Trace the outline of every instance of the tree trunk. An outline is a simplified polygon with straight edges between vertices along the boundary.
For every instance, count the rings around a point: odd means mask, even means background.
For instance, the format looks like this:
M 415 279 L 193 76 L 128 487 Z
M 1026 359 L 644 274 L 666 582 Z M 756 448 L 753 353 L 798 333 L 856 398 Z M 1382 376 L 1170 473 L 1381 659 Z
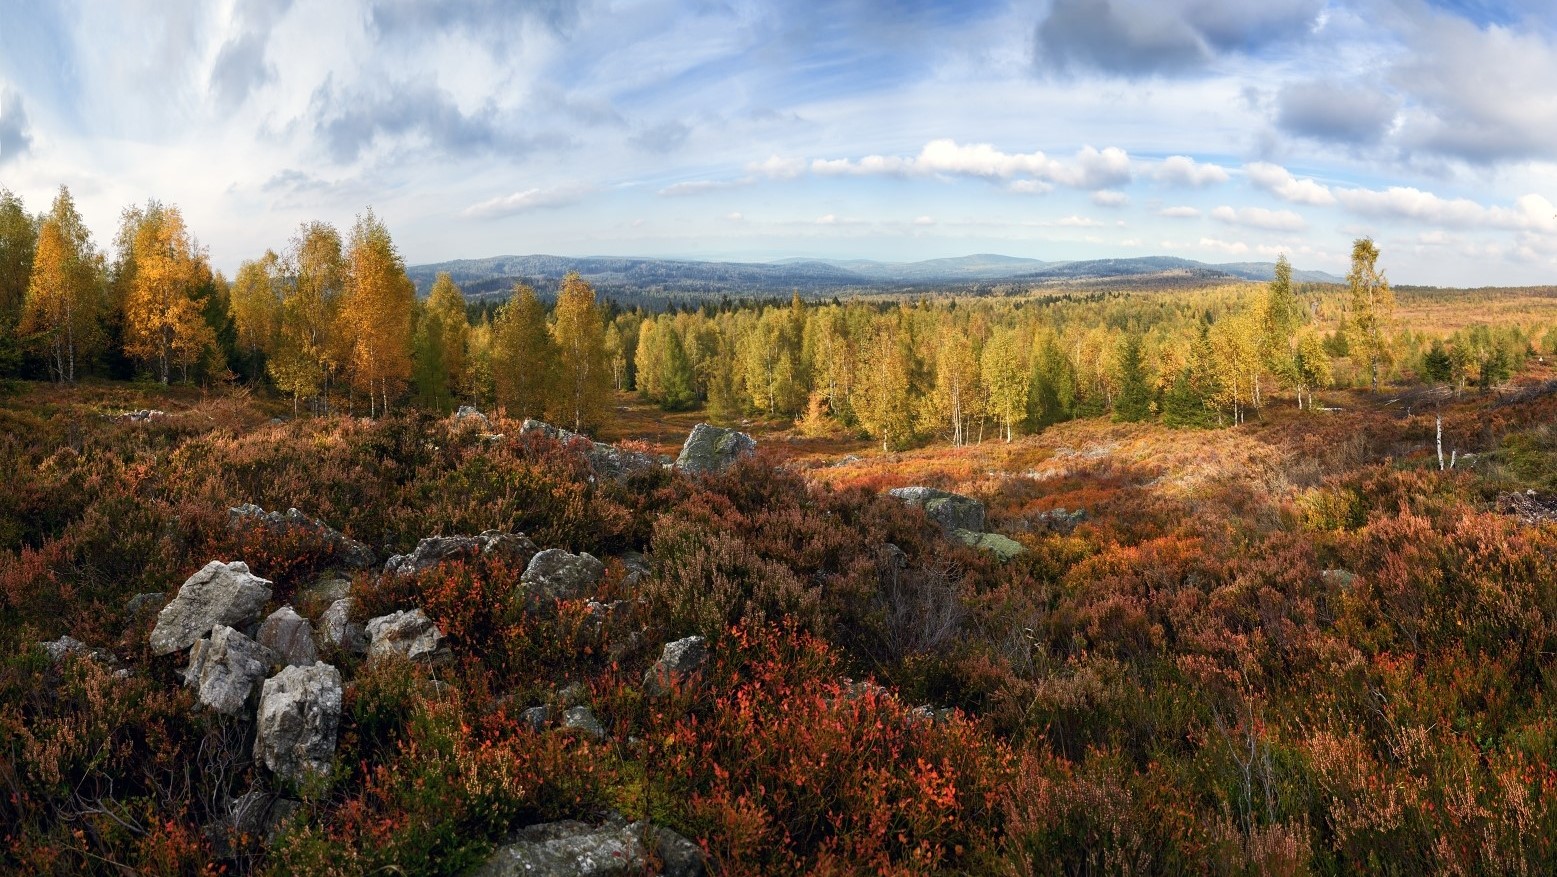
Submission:
M 1441 411 L 1436 415 L 1436 450 L 1439 467 L 1441 472 L 1445 470 L 1445 463 L 1443 450 L 1442 421 Z

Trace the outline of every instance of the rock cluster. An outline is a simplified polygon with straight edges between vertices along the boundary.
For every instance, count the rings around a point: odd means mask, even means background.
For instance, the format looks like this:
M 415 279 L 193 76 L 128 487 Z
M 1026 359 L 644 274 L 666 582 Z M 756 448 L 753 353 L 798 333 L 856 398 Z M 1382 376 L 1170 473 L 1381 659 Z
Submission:
M 255 756 L 277 776 L 293 782 L 328 770 L 335 751 L 336 733 L 342 706 L 342 687 L 339 673 L 333 666 L 316 661 L 317 648 L 310 625 L 288 606 L 279 609 L 258 625 L 260 615 L 272 593 L 269 581 L 254 576 L 243 562 L 212 561 L 184 582 L 174 599 L 164 607 L 150 636 L 153 653 L 161 655 L 189 648 L 189 662 L 184 671 L 185 683 L 194 689 L 199 705 L 225 715 L 243 717 L 254 707 L 256 723 Z M 275 675 L 265 678 L 275 664 L 288 665 Z M 244 632 L 257 630 L 258 641 Z
M 985 505 L 977 500 L 947 491 L 921 486 L 894 488 L 888 494 L 910 506 L 919 508 L 949 536 L 969 545 L 992 553 L 1002 560 L 1008 560 L 1026 551 L 1025 547 L 1006 536 L 984 531 L 986 515 Z
M 295 508 L 289 508 L 285 513 L 267 512 L 258 505 L 248 503 L 229 509 L 229 528 L 241 534 L 248 528 L 262 529 L 276 535 L 310 538 L 329 546 L 333 556 L 349 569 L 370 569 L 376 565 L 377 559 L 373 552 L 363 543 L 350 539 L 317 519 L 309 517 Z
M 667 461 L 657 456 L 619 448 L 609 444 L 594 441 L 589 438 L 538 420 L 526 419 L 521 428 L 521 435 L 544 435 L 568 446 L 581 448 L 592 470 L 597 476 L 621 481 L 637 472 L 662 468 Z
M 467 405 L 461 405 L 452 417 L 455 423 L 462 426 L 474 426 L 488 432 L 491 428 L 490 420 L 483 413 L 473 406 Z
M 740 459 L 754 456 L 757 443 L 749 435 L 730 429 L 716 427 L 703 423 L 694 427 L 685 442 L 675 462 L 676 469 L 695 474 L 710 474 L 726 471 Z
M 476 536 L 435 536 L 422 539 L 410 555 L 393 555 L 384 566 L 384 574 L 403 576 L 416 575 L 442 563 L 460 560 L 469 560 L 479 556 L 501 559 L 516 566 L 527 563 L 538 549 L 523 533 L 506 533 L 490 529 Z
M 986 510 L 982 502 L 968 497 L 942 490 L 921 486 L 894 488 L 888 493 L 908 505 L 922 508 L 928 517 L 949 534 L 957 530 L 979 532 L 984 530 Z

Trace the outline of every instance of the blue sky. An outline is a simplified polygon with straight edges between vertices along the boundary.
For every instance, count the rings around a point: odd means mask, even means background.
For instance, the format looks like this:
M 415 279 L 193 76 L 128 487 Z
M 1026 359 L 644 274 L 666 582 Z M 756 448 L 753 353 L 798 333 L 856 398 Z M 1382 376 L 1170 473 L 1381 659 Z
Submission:
M 284 244 L 300 222 L 321 218 L 344 226 L 371 204 L 411 263 L 528 252 L 759 259 L 810 256 L 904 260 L 992 252 L 1054 260 L 1163 254 L 1213 261 L 1268 261 L 1285 251 L 1297 266 L 1343 273 L 1352 238 L 1373 235 L 1395 282 L 1459 285 L 1557 283 L 1557 18 L 1548 2 L 1471 0 L 1040 0 L 1036 2 L 682 2 L 317 0 L 57 2 L 0 0 L 0 183 L 42 211 L 60 183 L 72 188 L 101 246 L 110 241 L 122 207 L 151 198 L 178 204 L 222 270 Z

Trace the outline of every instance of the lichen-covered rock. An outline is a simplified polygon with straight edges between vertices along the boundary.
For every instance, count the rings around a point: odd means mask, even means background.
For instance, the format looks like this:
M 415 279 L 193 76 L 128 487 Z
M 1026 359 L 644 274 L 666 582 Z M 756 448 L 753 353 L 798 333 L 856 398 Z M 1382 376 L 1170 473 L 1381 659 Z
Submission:
M 293 781 L 327 772 L 334 754 L 343 696 L 340 676 L 335 667 L 321 662 L 308 667 L 288 667 L 264 681 L 257 716 L 257 733 L 253 755 L 279 777 Z
M 289 606 L 283 606 L 266 618 L 259 629 L 258 638 L 259 643 L 273 652 L 278 660 L 289 666 L 306 666 L 315 663 L 319 656 L 311 625 Z
M 190 651 L 190 662 L 184 673 L 185 684 L 195 689 L 197 702 L 220 713 L 236 716 L 244 712 L 258 686 L 265 678 L 275 657 L 266 646 L 225 625 L 218 625 L 208 637 L 196 641 Z
M 603 826 L 597 829 L 575 820 L 531 826 L 518 832 L 515 841 L 498 849 L 488 861 L 473 873 L 472 877 L 606 877 L 624 877 L 644 873 L 648 860 L 647 850 L 640 835 L 624 826 Z
M 606 736 L 606 730 L 589 705 L 580 705 L 566 709 L 562 715 L 561 725 L 565 729 L 578 732 L 596 740 L 603 740 Z
M 1078 509 L 1071 511 L 1063 507 L 1058 507 L 1039 513 L 1036 517 L 1034 523 L 1046 529 L 1063 534 L 1070 534 L 1080 524 L 1088 520 L 1090 514 L 1084 509 Z
M 656 852 L 661 862 L 663 877 L 699 877 L 705 873 L 706 865 L 706 855 L 699 845 L 669 828 L 659 827 L 652 829 L 651 839 L 657 842 Z
M 93 650 L 83 642 L 67 635 L 63 635 L 55 641 L 40 642 L 39 646 L 45 651 L 54 663 L 61 663 L 68 655 L 93 655 Z
M 619 819 L 597 827 L 574 821 L 553 822 L 528 827 L 517 832 L 513 842 L 498 849 L 488 862 L 472 873 L 472 877 L 619 877 L 646 873 L 651 852 L 661 860 L 666 877 L 697 877 L 705 872 L 705 858 L 700 847 L 675 832 L 640 822 L 624 824 Z
M 467 405 L 461 405 L 453 416 L 456 425 L 477 427 L 484 431 L 489 432 L 491 428 L 490 422 L 486 415 L 473 406 Z
M 531 602 L 578 599 L 592 591 L 604 573 L 604 563 L 588 553 L 572 554 L 561 549 L 548 549 L 534 555 L 520 579 L 526 589 L 527 597 Z
M 975 532 L 959 529 L 951 534 L 960 541 L 973 547 L 991 552 L 1002 561 L 1007 561 L 1027 551 L 1023 545 L 1001 534 L 984 532 Z
M 261 529 L 280 536 L 289 536 L 302 540 L 310 540 L 328 547 L 332 556 L 344 566 L 353 569 L 370 569 L 376 565 L 377 559 L 372 550 L 362 543 L 351 539 L 320 521 L 306 515 L 295 508 L 288 509 L 285 513 L 265 511 L 262 507 L 250 503 L 229 509 L 229 528 L 239 534 L 240 540 L 245 531 L 252 528 Z
M 326 576 L 299 591 L 297 597 L 300 605 L 326 606 L 350 595 L 352 583 L 350 579 L 334 576 Z
M 568 446 L 580 448 L 594 473 L 599 476 L 621 481 L 636 472 L 661 468 L 668 459 L 644 453 L 618 448 L 612 445 L 594 441 L 589 438 L 538 420 L 526 419 L 521 428 L 521 435 L 544 435 Z
M 690 473 L 704 474 L 721 472 L 729 468 L 742 458 L 752 456 L 756 449 L 756 442 L 749 435 L 730 429 L 718 428 L 705 423 L 694 427 L 685 442 L 675 462 L 677 468 Z
M 516 566 L 527 563 L 536 552 L 536 545 L 522 533 L 507 533 L 489 529 L 476 536 L 435 536 L 420 540 L 415 550 L 410 555 L 396 555 L 390 558 L 384 569 L 385 574 L 404 576 L 416 575 L 445 562 L 470 560 L 479 557 L 499 559 Z
M 213 560 L 183 583 L 175 598 L 159 612 L 157 623 L 149 638 L 153 654 L 162 655 L 187 648 L 220 624 L 242 629 L 257 621 L 272 593 L 271 582 L 251 574 L 247 565 L 240 561 L 225 563 Z
M 680 684 L 701 670 L 708 656 L 707 640 L 701 636 L 690 636 L 664 645 L 661 658 L 645 673 L 643 685 L 646 694 L 659 695 L 669 690 L 672 685 Z
M 527 724 L 534 730 L 538 732 L 542 731 L 551 719 L 552 713 L 551 707 L 547 705 L 538 705 L 525 709 L 521 714 L 521 720 Z
M 168 603 L 168 598 L 165 593 L 157 592 L 137 593 L 127 601 L 126 612 L 132 618 L 139 618 L 145 614 L 157 612 Z
M 368 620 L 365 631 L 371 640 L 368 651 L 370 659 L 393 655 L 399 655 L 415 662 L 434 664 L 450 659 L 451 654 L 441 630 L 419 608 L 394 613 Z
M 983 503 L 971 498 L 939 489 L 920 486 L 891 489 L 889 494 L 909 505 L 922 508 L 928 517 L 935 522 L 949 535 L 960 529 L 975 532 L 983 532 L 985 524 L 985 507 Z
M 347 596 L 335 601 L 320 616 L 317 629 L 320 642 L 346 652 L 357 654 L 367 654 L 369 642 L 364 625 L 350 620 L 351 598 Z

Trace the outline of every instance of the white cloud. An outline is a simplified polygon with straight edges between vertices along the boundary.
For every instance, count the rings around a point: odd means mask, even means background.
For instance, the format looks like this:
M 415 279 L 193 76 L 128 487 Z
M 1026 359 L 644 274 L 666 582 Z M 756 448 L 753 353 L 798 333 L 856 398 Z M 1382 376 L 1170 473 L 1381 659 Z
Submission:
M 1055 222 L 1055 226 L 1064 227 L 1091 228 L 1102 227 L 1103 223 L 1093 218 L 1076 215 L 1072 215 L 1063 218 Z
M 931 217 L 927 215 L 922 215 L 915 218 L 912 224 L 916 226 L 930 226 L 935 224 L 935 220 Z
M 1092 204 L 1102 207 L 1116 208 L 1126 206 L 1129 202 L 1129 198 L 1125 193 L 1115 190 L 1098 190 L 1091 195 Z
M 1402 116 L 1398 139 L 1407 147 L 1483 165 L 1530 160 L 1551 160 L 1553 140 L 1557 138 L 1557 103 L 1550 99 L 1551 84 L 1557 77 L 1557 55 L 1547 18 L 1538 18 L 1549 27 L 1491 25 L 1481 26 L 1463 17 L 1435 11 L 1405 18 L 1402 37 L 1406 46 L 1389 78 L 1394 85 L 1412 98 Z
M 744 216 L 741 212 L 735 211 L 737 212 L 732 212 L 725 215 L 725 219 L 731 222 L 740 222 L 744 220 Z
M 461 215 L 472 218 L 493 218 L 507 216 L 536 209 L 564 207 L 576 203 L 592 192 L 593 187 L 581 185 L 566 185 L 547 188 L 532 188 L 480 202 L 466 208 Z
M 1216 250 L 1233 255 L 1240 255 L 1248 253 L 1250 248 L 1246 243 L 1239 241 L 1230 242 L 1214 238 L 1204 237 L 1199 240 L 1200 248 Z
M 1337 202 L 1329 188 L 1310 179 L 1296 179 L 1286 168 L 1266 162 L 1255 162 L 1244 166 L 1243 170 L 1246 177 L 1253 185 L 1289 202 L 1319 206 L 1328 206 Z
M 1467 198 L 1448 199 L 1413 187 L 1391 187 L 1382 191 L 1362 188 L 1336 190 L 1335 194 L 1342 205 L 1354 212 L 1365 216 L 1407 219 L 1420 222 L 1455 227 L 1490 227 L 1505 230 L 1557 233 L 1557 206 L 1540 194 L 1528 194 L 1517 199 L 1512 207 L 1496 206 L 1489 207 Z
M 1085 190 L 1103 189 L 1128 182 L 1131 178 L 1131 164 L 1128 154 L 1117 146 L 1099 150 L 1089 145 L 1081 148 L 1070 161 L 1052 158 L 1041 151 L 1014 154 L 1002 152 L 990 144 L 960 144 L 950 139 L 938 139 L 926 144 L 917 156 L 868 155 L 858 159 L 816 159 L 811 164 L 811 172 L 822 175 L 962 176 L 992 180 L 1016 180 L 1012 187 L 1021 182 L 1050 183 Z
M 1275 231 L 1295 231 L 1304 229 L 1306 224 L 1302 217 L 1291 211 L 1275 211 L 1264 208 L 1253 207 L 1236 208 L 1226 205 L 1216 207 L 1211 213 L 1212 218 L 1228 224 Z
M 1176 155 L 1166 158 L 1154 171 L 1153 176 L 1159 181 L 1175 185 L 1194 187 L 1202 187 L 1228 182 L 1229 173 L 1219 165 L 1208 163 L 1201 163 L 1188 156 Z
M 1201 214 L 1197 208 L 1190 206 L 1174 206 L 1159 210 L 1157 215 L 1168 218 L 1189 219 L 1198 218 Z
M 658 190 L 657 195 L 669 197 L 690 196 L 710 192 L 742 187 L 750 184 L 750 180 L 742 179 L 740 180 L 698 180 L 679 182 Z
M 799 176 L 805 172 L 806 166 L 804 159 L 798 158 L 787 158 L 774 154 L 764 161 L 748 163 L 747 171 L 776 179 L 791 179 Z
M 1020 194 L 1033 194 L 1040 195 L 1049 193 L 1054 189 L 1053 185 L 1039 180 L 1024 179 L 1011 181 L 1005 188 L 1009 191 Z
M 830 213 L 819 217 L 815 220 L 815 224 L 822 225 L 833 225 L 838 224 L 838 219 L 835 214 Z

